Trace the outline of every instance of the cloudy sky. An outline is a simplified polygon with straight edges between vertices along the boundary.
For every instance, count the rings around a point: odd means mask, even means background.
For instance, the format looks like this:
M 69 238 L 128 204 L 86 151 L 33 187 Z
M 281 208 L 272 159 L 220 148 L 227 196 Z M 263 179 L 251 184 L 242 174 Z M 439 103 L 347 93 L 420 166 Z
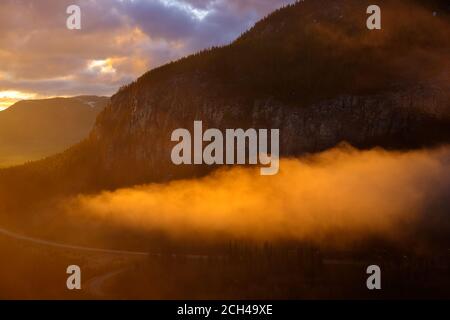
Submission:
M 207 47 L 228 43 L 254 24 L 257 20 L 279 7 L 294 1 L 290 0 L 38 0 L 0 0 L 0 108 L 2 109 L 21 99 L 40 98 L 56 96 L 70 96 L 84 94 L 111 95 L 122 85 L 131 81 L 146 71 L 162 64 Z M 78 4 L 81 9 L 82 30 L 67 30 L 66 25 L 67 15 L 66 10 L 70 4 Z

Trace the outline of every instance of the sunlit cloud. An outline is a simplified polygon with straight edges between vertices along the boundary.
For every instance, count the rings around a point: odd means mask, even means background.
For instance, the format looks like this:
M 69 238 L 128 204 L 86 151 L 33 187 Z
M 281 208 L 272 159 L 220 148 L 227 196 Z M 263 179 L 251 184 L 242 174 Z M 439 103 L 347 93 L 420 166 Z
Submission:
M 88 70 L 93 72 L 97 72 L 105 74 L 110 73 L 115 73 L 116 71 L 112 65 L 111 60 L 112 59 L 106 59 L 104 60 L 93 60 L 88 63 Z
M 124 85 L 134 80 L 151 69 L 208 47 L 229 43 L 260 18 L 277 8 L 295 0 L 157 0 L 153 1 L 135 0 L 84 0 L 68 1 L 41 0 L 37 6 L 33 0 L 13 1 L 0 1 L 0 91 L 32 92 L 41 97 L 66 96 L 86 94 L 111 95 Z M 74 3 L 79 4 L 82 9 L 83 28 L 78 32 L 68 31 L 65 26 L 66 6 Z M 0 103 L 2 108 L 16 102 L 16 98 L 4 98 Z M 41 68 L 44 61 L 46 68 Z
M 199 20 L 203 20 L 209 13 L 209 11 L 207 10 L 196 8 L 191 5 L 190 4 L 183 1 L 173 0 L 159 0 L 167 6 L 173 6 L 182 10 L 190 14 L 195 18 Z
M 34 93 L 21 92 L 19 91 L 9 90 L 7 91 L 0 91 L 0 111 L 2 111 L 6 109 L 15 103 L 21 100 L 29 99 L 33 99 L 38 95 Z

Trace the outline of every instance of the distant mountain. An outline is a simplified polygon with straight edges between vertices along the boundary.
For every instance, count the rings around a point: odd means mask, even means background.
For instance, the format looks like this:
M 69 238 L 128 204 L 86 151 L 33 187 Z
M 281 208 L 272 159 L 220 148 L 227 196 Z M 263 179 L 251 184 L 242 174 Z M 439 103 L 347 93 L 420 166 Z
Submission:
M 4 111 L 0 112 L 0 167 L 23 163 L 27 161 L 36 160 L 63 151 L 70 146 L 81 141 L 88 136 L 98 114 L 102 111 L 109 99 L 105 97 L 87 96 L 81 96 L 70 98 L 58 98 L 38 100 L 25 100 L 18 102 Z
M 371 31 L 366 28 L 367 8 L 373 2 L 362 0 L 315 0 L 299 2 L 276 11 L 261 21 L 230 45 L 204 51 L 148 72 L 133 83 L 123 88 L 111 98 L 111 102 L 99 116 L 89 138 L 60 155 L 15 169 L 0 171 L 0 192 L 16 193 L 24 186 L 15 186 L 15 182 L 33 178 L 33 183 L 27 186 L 28 193 L 38 198 L 47 194 L 81 192 L 196 176 L 208 172 L 211 168 L 196 166 L 175 167 L 170 161 L 171 133 L 175 128 L 192 128 L 193 120 L 203 120 L 204 127 L 223 128 L 280 128 L 281 156 L 293 156 L 324 150 L 344 141 L 362 149 L 377 146 L 393 149 L 421 148 L 450 142 L 450 36 L 450 18 L 448 8 L 443 1 L 381 0 L 376 2 L 382 9 L 382 31 Z M 46 185 L 45 189 L 36 190 L 39 185 Z

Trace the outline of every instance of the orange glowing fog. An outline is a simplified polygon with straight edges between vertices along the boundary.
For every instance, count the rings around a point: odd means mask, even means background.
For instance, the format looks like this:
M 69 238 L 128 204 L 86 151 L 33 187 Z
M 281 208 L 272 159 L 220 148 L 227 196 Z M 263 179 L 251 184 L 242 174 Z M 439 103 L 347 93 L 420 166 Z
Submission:
M 450 174 L 448 163 L 450 148 L 402 153 L 377 150 L 360 152 L 350 148 L 339 148 L 310 157 L 282 160 L 279 174 L 272 177 L 260 176 L 257 168 L 236 168 L 220 171 L 204 179 L 181 181 L 160 185 L 156 184 L 103 193 L 95 196 L 80 196 L 64 206 L 71 215 L 99 218 L 133 228 L 147 230 L 161 230 L 174 237 L 225 235 L 256 240 L 293 239 L 299 240 L 308 239 L 319 241 L 331 234 L 339 234 L 346 238 L 353 239 L 369 235 L 381 235 L 394 239 L 402 235 L 404 223 L 412 224 L 426 212 L 430 194 L 445 197 L 446 189 L 443 177 Z

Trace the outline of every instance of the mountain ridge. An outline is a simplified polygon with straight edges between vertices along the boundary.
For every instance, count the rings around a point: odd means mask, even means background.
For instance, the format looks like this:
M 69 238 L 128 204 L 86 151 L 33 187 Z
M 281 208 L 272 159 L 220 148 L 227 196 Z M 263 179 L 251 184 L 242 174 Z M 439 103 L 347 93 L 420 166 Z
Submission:
M 62 151 L 69 146 L 79 142 L 87 136 L 93 125 L 96 117 L 102 110 L 109 98 L 92 96 L 79 96 L 68 98 L 55 98 L 32 100 L 21 100 L 0 113 L 0 165 L 16 165 L 22 162 L 36 160 Z
M 193 120 L 203 120 L 205 127 L 224 128 L 281 128 L 281 155 L 289 157 L 325 150 L 345 141 L 359 148 L 380 147 L 399 150 L 428 147 L 450 142 L 448 59 L 450 40 L 446 36 L 450 30 L 448 11 L 439 10 L 436 17 L 431 6 L 418 1 L 379 1 L 383 10 L 383 30 L 371 32 L 365 26 L 367 1 L 341 1 L 315 1 L 299 2 L 281 9 L 264 19 L 230 45 L 203 51 L 148 72 L 132 83 L 120 89 L 98 117 L 88 139 L 57 156 L 19 168 L 0 172 L 0 178 L 8 184 L 8 192 L 18 192 L 11 181 L 18 177 L 34 177 L 27 193 L 34 193 L 37 185 L 46 185 L 46 189 L 32 195 L 37 198 L 59 193 L 93 192 L 144 183 L 161 182 L 207 174 L 216 167 L 175 167 L 170 160 L 170 134 L 175 128 L 191 128 Z
M 427 142 L 431 145 L 448 140 L 447 117 L 449 112 L 448 97 L 448 79 L 449 61 L 445 57 L 450 44 L 445 35 L 449 29 L 448 13 L 439 11 L 440 18 L 433 17 L 431 7 L 410 6 L 414 1 L 381 1 L 385 32 L 368 31 L 365 24 L 368 1 L 311 1 L 297 3 L 278 10 L 261 21 L 230 45 L 201 52 L 148 72 L 113 96 L 111 105 L 98 118 L 90 138 L 99 143 L 103 157 L 101 161 L 112 172 L 124 171 L 127 163 L 138 172 L 133 179 L 139 183 L 152 180 L 152 175 L 144 166 L 158 168 L 153 175 L 163 172 L 156 180 L 165 180 L 164 175 L 171 177 L 188 177 L 194 175 L 198 168 L 175 168 L 170 166 L 170 132 L 179 127 L 191 128 L 193 120 L 203 120 L 208 126 L 216 128 L 267 127 L 274 125 L 282 129 L 281 136 L 299 136 L 300 140 L 283 141 L 281 149 L 284 156 L 320 151 L 344 140 L 358 147 L 426 147 L 427 134 L 422 128 L 442 128 Z M 357 121 L 359 130 L 349 134 L 327 124 L 327 119 L 315 112 L 309 113 L 313 106 L 329 100 L 331 106 L 338 104 L 341 96 L 366 97 L 370 100 L 381 95 L 387 96 L 380 104 L 388 104 L 385 110 L 378 108 L 379 117 L 370 115 L 371 110 L 364 107 L 365 102 L 348 108 L 364 109 Z M 372 118 L 372 122 L 384 122 L 385 130 L 368 136 L 359 136 L 365 125 L 376 126 L 367 122 Z M 409 102 L 398 102 L 402 116 L 396 115 L 395 101 L 388 96 L 397 93 L 410 95 Z M 445 117 L 441 119 L 427 112 L 424 103 L 440 102 L 439 106 L 434 105 Z M 311 124 L 301 120 L 295 124 L 289 124 L 290 114 L 305 113 Z M 321 138 L 321 129 L 328 127 L 335 128 L 327 142 L 313 142 Z M 429 100 L 408 111 L 408 106 L 423 93 Z M 162 153 L 163 160 L 157 159 L 150 153 L 152 149 Z M 397 131 L 386 131 L 396 123 L 400 124 Z M 311 141 L 297 148 L 294 144 L 303 140 Z M 268 104 L 274 105 L 263 112 L 258 108 Z M 313 127 L 307 134 L 297 127 Z M 401 129 L 401 122 L 411 123 L 408 127 Z M 262 117 L 257 114 L 264 112 L 271 116 Z M 423 47 L 430 51 L 424 56 Z M 285 113 L 280 116 L 280 108 Z M 339 108 L 334 115 L 339 116 Z

